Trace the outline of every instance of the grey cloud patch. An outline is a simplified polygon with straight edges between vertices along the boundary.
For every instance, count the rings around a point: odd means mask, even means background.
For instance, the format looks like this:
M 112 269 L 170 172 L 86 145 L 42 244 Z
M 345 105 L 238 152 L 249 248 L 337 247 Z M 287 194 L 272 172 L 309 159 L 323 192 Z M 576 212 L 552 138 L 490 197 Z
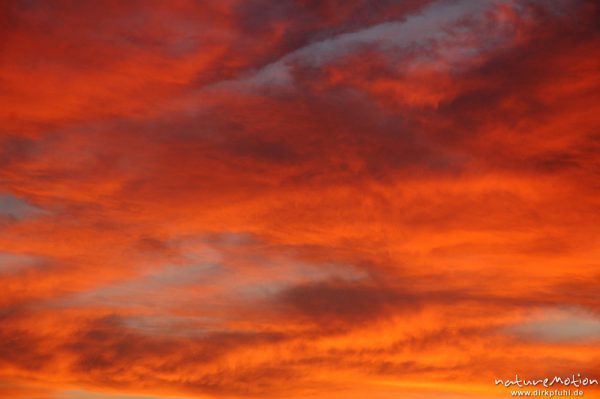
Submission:
M 43 211 L 39 208 L 35 207 L 24 200 L 17 197 L 11 194 L 0 193 L 0 217 L 5 217 L 17 220 L 20 220 L 40 215 Z
M 119 320 L 122 326 L 146 335 L 151 335 L 175 337 L 201 337 L 212 333 L 219 332 L 216 328 L 222 320 L 214 317 L 194 316 L 181 316 L 166 314 L 159 315 L 138 315 L 119 317 Z
M 37 264 L 41 261 L 38 258 L 30 255 L 16 254 L 4 252 L 0 252 L 0 275 L 7 273 L 15 273 L 32 266 Z
M 409 16 L 402 21 L 386 22 L 353 32 L 340 34 L 327 39 L 311 43 L 287 54 L 278 60 L 233 80 L 224 81 L 211 86 L 213 88 L 227 88 L 233 86 L 253 90 L 259 87 L 288 87 L 293 83 L 292 64 L 299 64 L 317 68 L 366 46 L 375 46 L 386 51 L 402 48 L 410 48 L 416 45 L 424 47 L 443 40 L 446 46 L 436 46 L 439 50 L 436 56 L 446 59 L 451 63 L 460 63 L 461 60 L 470 58 L 477 54 L 478 50 L 477 46 L 472 48 L 465 45 L 464 35 L 470 32 L 458 28 L 455 32 L 448 31 L 451 26 L 459 24 L 466 18 L 475 17 L 479 24 L 484 24 L 485 12 L 501 2 L 475 2 L 459 1 L 436 3 L 427 7 L 421 13 Z M 493 36 L 478 45 L 484 47 L 492 43 L 500 44 L 507 32 L 499 26 Z
M 577 308 L 569 308 L 567 309 L 551 309 L 545 310 L 533 315 L 531 319 L 509 327 L 507 332 L 521 336 L 525 338 L 553 342 L 575 341 L 575 342 L 600 340 L 600 318 L 596 317 Z
M 175 302 L 184 301 L 189 298 L 180 295 L 173 295 L 173 291 L 196 285 L 206 284 L 218 275 L 223 272 L 223 266 L 213 263 L 193 264 L 182 266 L 176 266 L 170 265 L 148 274 L 138 276 L 132 279 L 118 283 L 96 288 L 90 291 L 81 292 L 70 297 L 66 303 L 71 306 L 77 305 L 82 306 L 101 302 L 114 307 L 124 308 L 132 306 L 143 306 L 157 308 L 164 306 L 171 305 Z
M 403 21 L 382 23 L 359 31 L 344 34 L 309 45 L 289 55 L 297 56 L 307 63 L 318 66 L 328 62 L 337 57 L 353 50 L 358 46 L 376 44 L 391 48 L 404 46 L 412 44 L 423 44 L 431 40 L 438 40 L 444 38 L 447 34 L 442 28 L 446 25 L 455 22 L 466 14 L 478 13 L 490 6 L 483 3 L 478 3 L 456 2 L 458 3 L 436 4 L 427 8 L 421 14 L 410 16 Z

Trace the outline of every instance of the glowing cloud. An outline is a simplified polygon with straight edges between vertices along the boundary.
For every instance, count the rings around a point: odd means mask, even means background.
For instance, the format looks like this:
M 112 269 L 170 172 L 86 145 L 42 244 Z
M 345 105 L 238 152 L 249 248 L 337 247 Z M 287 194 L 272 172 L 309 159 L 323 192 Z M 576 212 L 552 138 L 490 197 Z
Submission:
M 495 378 L 580 373 L 600 378 L 598 337 L 600 269 L 600 201 L 598 191 L 600 136 L 600 8 L 596 1 L 314 1 L 310 0 L 197 2 L 193 0 L 77 2 L 9 0 L 0 5 L 0 288 L 0 396 L 14 399 L 100 398 L 362 398 L 501 398 L 510 393 L 492 384 Z M 597 387 L 587 387 L 586 397 L 600 394 Z

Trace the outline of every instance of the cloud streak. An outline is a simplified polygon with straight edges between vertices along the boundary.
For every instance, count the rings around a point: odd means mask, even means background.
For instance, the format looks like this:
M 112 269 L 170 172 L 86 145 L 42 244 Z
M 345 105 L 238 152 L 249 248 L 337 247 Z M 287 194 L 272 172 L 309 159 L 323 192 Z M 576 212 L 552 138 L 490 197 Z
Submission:
M 599 376 L 597 339 L 600 223 L 598 180 L 600 58 L 599 7 L 594 1 L 553 2 L 525 1 L 228 1 L 211 4 L 185 0 L 169 2 L 43 2 L 14 0 L 2 4 L 0 83 L 0 234 L 0 394 L 12 398 L 365 398 L 495 398 L 503 394 L 490 381 L 510 375 L 567 375 L 578 372 Z

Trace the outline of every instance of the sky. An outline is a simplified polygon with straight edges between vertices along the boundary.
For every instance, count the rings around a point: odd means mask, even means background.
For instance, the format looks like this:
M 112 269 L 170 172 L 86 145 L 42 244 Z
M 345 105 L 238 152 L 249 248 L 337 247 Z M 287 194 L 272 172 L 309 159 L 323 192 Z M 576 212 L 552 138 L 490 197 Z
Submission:
M 495 385 L 493 380 L 580 375 L 600 379 L 600 5 L 597 1 L 261 0 L 107 0 L 75 1 L 4 0 L 0 5 L 0 397 L 18 399 L 302 399 L 493 399 L 510 397 L 510 389 Z M 600 398 L 599 386 L 585 387 L 586 398 Z

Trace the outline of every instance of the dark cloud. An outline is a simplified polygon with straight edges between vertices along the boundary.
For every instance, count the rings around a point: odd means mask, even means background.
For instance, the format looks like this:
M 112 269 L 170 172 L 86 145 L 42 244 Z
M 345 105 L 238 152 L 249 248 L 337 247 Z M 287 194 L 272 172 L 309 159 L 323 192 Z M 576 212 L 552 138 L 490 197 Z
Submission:
M 335 323 L 337 318 L 349 323 L 365 322 L 381 316 L 381 314 L 402 303 L 407 307 L 414 304 L 412 298 L 403 296 L 395 291 L 380 287 L 361 284 L 341 283 L 332 282 L 294 287 L 282 293 L 279 299 L 302 315 L 322 323 L 330 322 Z

